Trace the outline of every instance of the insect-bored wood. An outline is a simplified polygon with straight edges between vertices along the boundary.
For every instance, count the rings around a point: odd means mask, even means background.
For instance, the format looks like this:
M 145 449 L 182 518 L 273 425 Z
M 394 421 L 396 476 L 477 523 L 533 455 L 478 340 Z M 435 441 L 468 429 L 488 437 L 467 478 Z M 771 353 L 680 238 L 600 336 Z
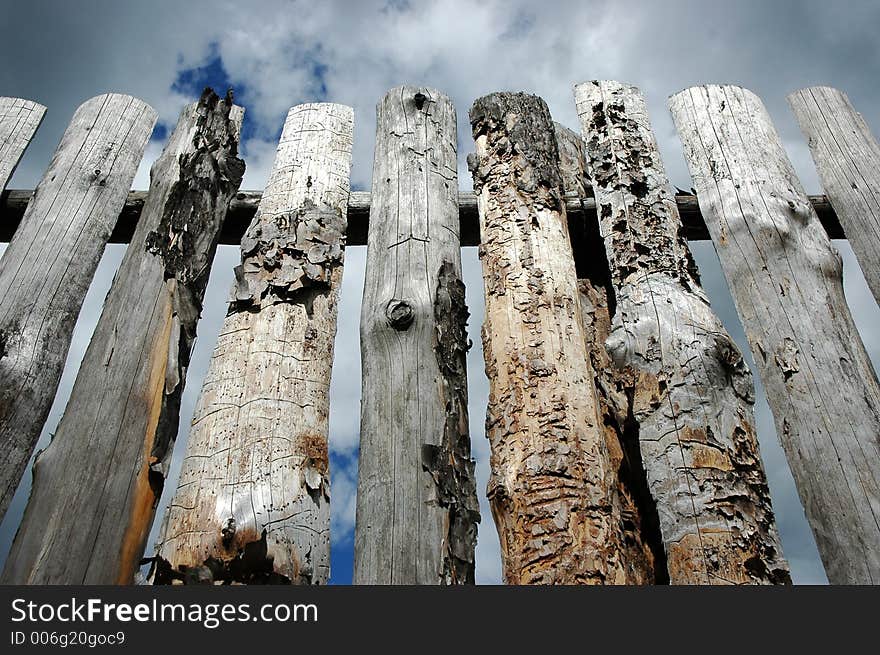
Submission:
M 271 172 L 257 212 L 241 244 L 241 256 L 227 314 L 196 406 L 178 485 L 159 534 L 153 581 L 324 584 L 330 571 L 330 489 L 328 439 L 329 391 L 339 292 L 343 271 L 343 252 L 353 130 L 352 108 L 327 102 L 294 106 L 287 115 Z
M 740 352 L 711 309 L 692 258 L 651 127 L 643 97 L 637 88 L 612 81 L 592 81 L 575 86 L 575 97 L 582 128 L 615 297 L 615 309 L 606 347 L 615 366 L 625 374 L 624 389 L 638 433 L 638 442 L 650 492 L 656 504 L 671 584 L 789 583 L 788 567 L 783 558 L 755 432 L 753 381 Z
M 842 260 L 823 230 L 786 155 L 765 108 L 757 96 L 739 87 L 710 85 L 688 89 L 670 98 L 670 106 L 706 221 L 760 373 L 774 420 L 831 583 L 880 583 L 880 386 L 849 312 L 842 288 Z
M 466 364 L 468 314 L 461 277 L 456 156 L 456 115 L 451 100 L 434 89 L 403 86 L 390 90 L 378 105 L 365 286 L 361 318 L 362 376 L 361 426 L 355 543 L 354 582 L 358 584 L 457 584 L 474 582 L 474 551 L 479 513 L 468 427 Z
M 45 107 L 37 103 L 24 99 L 9 97 L 0 97 L 0 193 L 4 190 L 16 167 L 37 129 L 42 121 L 46 111 Z
M 207 88 L 198 102 L 185 107 L 163 153 L 152 166 L 150 191 L 136 232 L 117 273 L 81 365 L 66 408 L 51 444 L 37 457 L 30 499 L 6 566 L 5 579 L 21 583 L 80 584 L 131 583 L 137 570 L 164 482 L 178 428 L 180 402 L 214 252 L 230 198 L 236 193 L 245 165 L 236 155 L 243 111 Z
M 154 110 L 140 100 L 126 95 L 108 94 L 90 99 L 78 108 L 26 210 L 25 214 L 0 263 L 0 515 L 4 514 L 22 476 L 51 407 L 71 341 L 74 325 L 107 241 L 122 208 L 157 116 Z
M 656 509 L 648 492 L 638 450 L 637 435 L 632 435 L 628 398 L 625 392 L 625 375 L 613 366 L 605 347 L 605 341 L 611 329 L 610 274 L 603 252 L 597 221 L 573 221 L 569 219 L 569 229 L 578 277 L 579 300 L 589 360 L 595 374 L 596 390 L 603 434 L 616 480 L 611 511 L 611 516 L 623 538 L 626 584 L 647 584 L 666 581 L 665 556 L 656 523 Z M 574 194 L 585 200 L 592 195 L 582 137 L 578 134 L 556 122 L 555 128 L 560 160 L 560 169 L 566 194 Z
M 547 106 L 540 98 L 525 94 L 495 93 L 476 100 L 469 113 L 477 153 L 469 158 L 478 204 L 483 242 L 480 249 L 487 309 L 482 334 L 489 390 L 486 426 L 491 448 L 489 498 L 500 539 L 504 580 L 511 584 L 594 584 L 627 582 L 627 570 L 621 534 L 612 514 L 617 485 L 603 430 L 578 298 L 577 278 L 567 228 L 557 142 Z
M 807 139 L 822 185 L 847 233 L 851 245 L 874 297 L 880 304 L 880 146 L 862 117 L 855 109 L 842 91 L 827 87 L 810 87 L 789 95 L 788 100 Z

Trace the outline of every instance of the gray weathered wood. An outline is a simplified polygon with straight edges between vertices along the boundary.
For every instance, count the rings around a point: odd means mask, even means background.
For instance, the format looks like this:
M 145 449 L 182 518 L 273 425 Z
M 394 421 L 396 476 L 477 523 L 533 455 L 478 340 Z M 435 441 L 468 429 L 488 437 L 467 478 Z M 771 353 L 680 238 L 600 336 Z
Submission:
M 32 101 L 10 97 L 0 97 L 0 193 L 4 190 L 27 147 L 45 115 L 46 107 Z
M 613 81 L 593 81 L 576 85 L 575 94 L 615 297 L 615 312 L 606 345 L 615 366 L 627 373 L 624 385 L 638 429 L 639 446 L 649 489 L 657 508 L 671 584 L 790 583 L 787 565 L 783 559 L 755 431 L 753 381 L 741 354 L 711 309 L 682 230 L 682 225 L 639 89 Z
M 880 583 L 880 386 L 851 317 L 843 294 L 841 258 L 825 234 L 800 184 L 760 99 L 749 91 L 733 86 L 692 87 L 670 98 L 670 106 L 713 241 L 758 367 L 770 407 L 831 583 Z
M 362 375 L 361 427 L 355 544 L 354 580 L 355 584 L 452 584 L 474 582 L 474 551 L 479 514 L 468 428 L 465 352 L 467 312 L 461 275 L 456 156 L 456 114 L 451 100 L 434 89 L 402 86 L 389 91 L 377 107 L 377 127 L 365 285 L 361 317 Z
M 240 191 L 232 202 L 220 238 L 220 244 L 238 245 L 255 213 L 261 197 L 260 191 Z M 350 246 L 366 246 L 370 206 L 370 192 L 351 192 L 348 208 L 348 222 L 345 243 Z M 33 193 L 29 190 L 10 190 L 0 194 L 0 242 L 9 241 Z M 480 242 L 479 228 L 475 195 L 469 191 L 460 191 L 459 196 L 459 227 L 462 246 L 477 246 Z M 126 243 L 130 241 L 146 196 L 146 191 L 131 191 L 110 239 L 110 243 Z M 692 195 L 676 195 L 676 200 L 688 240 L 708 240 L 709 236 L 699 210 L 697 199 Z M 808 196 L 831 239 L 846 238 L 832 207 L 824 195 Z M 569 222 L 595 220 L 595 203 L 592 198 L 582 199 L 568 194 L 565 200 Z
M 166 474 L 178 428 L 180 402 L 217 239 L 229 201 L 241 181 L 245 164 L 236 155 L 243 111 L 207 88 L 198 102 L 185 107 L 163 153 L 152 166 L 150 190 L 138 228 L 118 270 L 52 442 L 36 459 L 30 498 L 4 571 L 4 581 L 25 584 L 130 584 L 142 556 Z
M 141 101 L 126 95 L 108 94 L 90 99 L 78 108 L 26 210 L 21 223 L 0 261 L 0 516 L 5 513 L 29 459 L 52 404 L 70 344 L 74 324 L 110 233 L 122 208 L 157 116 L 154 110 Z
M 585 249 L 580 259 L 575 252 L 576 269 L 579 259 L 585 262 L 584 271 L 578 270 L 579 302 L 589 360 L 595 375 L 596 391 L 602 429 L 617 487 L 612 487 L 613 499 L 610 513 L 622 538 L 625 584 L 649 584 L 666 581 L 668 577 L 663 569 L 663 548 L 656 525 L 656 509 L 647 490 L 638 449 L 637 435 L 632 435 L 628 398 L 625 392 L 625 377 L 612 363 L 604 344 L 612 328 L 609 302 L 610 274 L 604 260 L 597 222 L 582 222 L 584 234 L 579 246 Z M 563 186 L 567 193 L 574 193 L 585 200 L 593 193 L 587 172 L 586 155 L 581 135 L 557 123 L 555 127 Z M 574 227 L 569 219 L 569 227 L 573 250 L 575 250 Z
M 157 540 L 156 581 L 325 584 L 330 572 L 330 489 L 328 439 L 329 391 L 339 292 L 343 271 L 345 209 L 348 201 L 353 129 L 353 109 L 339 104 L 317 103 L 294 106 L 287 115 L 274 163 L 257 212 L 241 244 L 241 264 L 237 269 L 229 307 L 194 414 L 178 485 Z
M 602 425 L 578 297 L 577 277 L 568 234 L 557 143 L 547 106 L 540 98 L 526 94 L 495 93 L 476 100 L 469 113 L 477 153 L 468 160 L 476 189 L 483 242 L 480 249 L 486 305 L 482 336 L 489 390 L 486 427 L 491 449 L 491 469 L 488 494 L 500 540 L 504 581 L 510 584 L 597 584 L 626 582 L 628 576 L 621 534 L 612 512 L 617 484 Z
M 847 233 L 852 247 L 875 299 L 880 303 L 880 146 L 868 126 L 843 92 L 830 87 L 813 87 L 800 90 L 788 96 L 788 100 L 807 139 L 822 185 Z

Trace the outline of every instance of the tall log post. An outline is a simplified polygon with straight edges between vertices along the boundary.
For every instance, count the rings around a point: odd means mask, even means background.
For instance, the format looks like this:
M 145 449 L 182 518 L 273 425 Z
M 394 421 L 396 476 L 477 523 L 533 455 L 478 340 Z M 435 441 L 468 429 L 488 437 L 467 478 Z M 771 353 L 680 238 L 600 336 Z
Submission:
M 851 245 L 875 299 L 880 303 L 880 146 L 862 117 L 851 104 L 846 94 L 836 89 L 827 87 L 813 87 L 800 90 L 788 96 L 788 100 L 807 139 L 822 185 L 850 239 Z
M 67 405 L 51 444 L 36 458 L 31 496 L 4 571 L 4 581 L 26 584 L 130 584 L 140 561 L 161 492 L 178 429 L 180 402 L 214 252 L 230 198 L 236 193 L 245 165 L 236 155 L 243 111 L 207 88 L 199 101 L 185 108 L 163 153 L 152 166 L 150 191 L 131 245 L 127 249 L 82 362 Z
M 365 286 L 361 318 L 362 374 L 361 428 L 355 541 L 354 584 L 457 584 L 474 582 L 474 552 L 479 514 L 468 426 L 466 362 L 468 314 L 461 275 L 456 154 L 456 114 L 451 100 L 434 89 L 403 86 L 390 90 L 377 106 L 377 133 L 373 175 Z
M 4 191 L 8 181 L 16 169 L 17 165 L 44 117 L 47 108 L 35 102 L 18 98 L 6 97 L 0 97 L 0 192 Z
M 330 489 L 328 442 L 329 390 L 337 314 L 338 295 L 343 273 L 343 249 L 349 191 L 353 128 L 353 109 L 340 104 L 316 103 L 296 105 L 287 114 L 271 173 L 255 216 L 241 244 L 241 258 L 227 313 L 195 411 L 178 484 L 158 537 L 153 582 L 326 583 L 330 572 Z
M 595 375 L 595 384 L 603 434 L 616 481 L 611 513 L 622 539 L 627 584 L 649 584 L 666 582 L 665 557 L 656 524 L 656 509 L 645 483 L 638 446 L 637 435 L 632 435 L 628 398 L 624 392 L 626 376 L 614 367 L 605 347 L 605 341 L 611 330 L 611 306 L 608 301 L 611 283 L 597 222 L 588 220 L 572 221 L 570 215 L 568 225 L 578 279 L 579 300 L 589 360 Z M 574 195 L 584 201 L 593 194 L 587 170 L 586 155 L 581 135 L 555 122 L 555 130 L 560 160 L 560 171 L 566 196 Z
M 775 423 L 831 583 L 880 583 L 880 387 L 848 309 L 842 288 L 842 261 L 823 230 L 799 182 L 760 99 L 749 91 L 733 86 L 692 87 L 672 97 L 669 103 L 706 221 L 759 370 Z
M 596 584 L 628 581 L 622 536 L 612 515 L 616 480 L 604 436 L 578 299 L 577 278 L 567 229 L 557 142 L 547 106 L 539 97 L 518 93 L 495 93 L 476 100 L 469 113 L 477 153 L 468 160 L 474 181 L 483 242 L 480 249 L 486 301 L 482 338 L 490 394 L 486 423 L 491 449 L 491 470 L 488 493 L 500 540 L 504 580 L 510 584 Z
M 670 582 L 674 584 L 766 584 L 791 582 L 782 554 L 755 431 L 753 380 L 741 354 L 710 306 L 683 233 L 683 228 L 653 134 L 642 94 L 637 88 L 612 81 L 595 81 L 576 85 L 575 94 L 615 297 L 615 312 L 606 344 L 613 364 L 626 375 L 625 390 L 638 431 L 638 442 L 650 492 L 656 504 Z
M 108 94 L 87 100 L 75 113 L 0 262 L 0 517 L 6 512 L 49 413 L 68 352 L 75 322 L 107 241 L 119 216 L 156 119 L 156 112 L 142 101 L 126 95 Z

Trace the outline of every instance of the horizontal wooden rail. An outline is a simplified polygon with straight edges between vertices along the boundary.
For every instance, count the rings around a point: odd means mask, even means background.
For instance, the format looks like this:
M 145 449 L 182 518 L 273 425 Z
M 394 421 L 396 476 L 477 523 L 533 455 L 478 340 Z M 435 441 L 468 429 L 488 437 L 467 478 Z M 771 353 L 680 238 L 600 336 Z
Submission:
M 221 244 L 238 245 L 258 206 L 262 193 L 258 191 L 240 191 L 232 201 L 220 239 Z M 0 195 L 0 242 L 8 242 L 16 229 L 33 192 L 29 190 L 7 190 Z M 370 191 L 351 192 L 348 207 L 347 245 L 366 245 L 370 206 Z M 130 241 L 146 197 L 147 191 L 131 191 L 110 240 L 111 243 L 126 243 Z M 479 227 L 476 203 L 476 197 L 472 191 L 459 192 L 459 215 L 462 246 L 479 246 Z M 709 235 L 695 195 L 677 195 L 676 200 L 688 240 L 709 240 Z M 830 238 L 837 239 L 846 238 L 842 227 L 827 197 L 823 195 L 813 195 L 809 198 Z M 569 220 L 582 216 L 581 202 L 575 195 L 566 195 L 566 202 Z M 591 217 L 595 217 L 595 201 L 587 198 L 583 208 Z

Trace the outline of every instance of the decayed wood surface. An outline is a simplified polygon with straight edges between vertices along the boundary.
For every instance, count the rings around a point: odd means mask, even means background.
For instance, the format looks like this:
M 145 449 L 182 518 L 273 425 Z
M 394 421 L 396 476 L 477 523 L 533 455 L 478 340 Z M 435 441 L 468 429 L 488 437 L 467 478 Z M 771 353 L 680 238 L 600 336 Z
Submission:
M 29 502 L 5 569 L 5 581 L 30 584 L 130 584 L 140 561 L 162 488 L 178 428 L 180 402 L 217 239 L 229 201 L 241 181 L 245 164 L 236 155 L 243 111 L 207 88 L 199 101 L 185 108 L 166 147 L 151 169 L 151 190 L 136 232 L 117 273 L 76 378 L 68 404 L 50 445 L 37 457 Z
M 220 244 L 239 245 L 242 238 L 255 213 L 261 197 L 261 191 L 240 191 L 232 202 L 220 238 Z M 351 192 L 348 208 L 348 222 L 345 243 L 350 246 L 366 246 L 370 208 L 370 192 Z M 29 190 L 10 190 L 0 194 L 0 242 L 9 241 L 17 226 L 32 194 Z M 110 243 L 128 243 L 131 239 L 146 196 L 146 191 L 131 191 L 110 239 Z M 459 195 L 459 228 L 462 246 L 478 246 L 480 238 L 475 194 L 462 190 Z M 675 195 L 687 240 L 708 240 L 709 236 L 699 210 L 697 198 L 693 195 Z M 832 207 L 824 195 L 811 195 L 810 200 L 830 238 L 837 239 L 845 236 Z M 593 198 L 582 199 L 568 194 L 565 201 L 570 223 L 577 220 L 592 221 L 596 220 L 596 208 Z
M 614 81 L 595 81 L 576 85 L 575 94 L 615 297 L 615 309 L 606 347 L 615 366 L 627 373 L 624 387 L 638 431 L 638 441 L 648 486 L 657 508 L 670 583 L 677 584 L 789 583 L 788 567 L 782 555 L 755 432 L 753 381 L 741 354 L 710 307 L 686 241 L 640 90 Z
M 110 93 L 90 99 L 77 109 L 0 263 L 0 515 L 4 514 L 19 482 L 50 409 L 61 376 L 77 316 L 108 239 L 121 210 L 156 119 L 155 110 L 136 98 Z
M 525 94 L 495 93 L 476 100 L 469 114 L 477 153 L 469 161 L 477 194 L 483 244 L 480 249 L 486 304 L 482 343 L 490 391 L 486 427 L 491 447 L 489 497 L 500 540 L 504 580 L 510 584 L 593 584 L 626 582 L 628 575 L 621 535 L 612 514 L 616 481 L 603 431 L 578 298 L 577 278 L 567 228 L 557 144 L 547 105 L 539 98 Z
M 340 104 L 316 103 L 294 106 L 287 115 L 270 176 L 257 213 L 241 245 L 241 256 L 228 310 L 194 414 L 178 486 L 158 536 L 153 582 L 327 583 L 330 570 L 330 490 L 328 444 L 329 388 L 336 324 L 338 294 L 342 278 L 346 205 L 348 201 L 354 110 Z
M 377 127 L 365 285 L 361 319 L 362 369 L 361 427 L 353 583 L 358 584 L 453 584 L 474 582 L 474 552 L 479 514 L 468 428 L 466 363 L 468 313 L 461 276 L 456 155 L 456 114 L 451 100 L 434 89 L 403 86 L 390 90 L 377 107 Z
M 813 87 L 800 90 L 788 96 L 788 100 L 806 137 L 824 189 L 850 238 L 851 245 L 874 297 L 880 304 L 880 146 L 868 126 L 843 92 L 830 87 Z
M 575 257 L 576 269 L 579 259 L 589 260 L 578 273 L 579 303 L 584 327 L 585 339 L 589 360 L 595 374 L 596 390 L 602 428 L 616 484 L 613 493 L 611 516 L 623 538 L 625 584 L 648 584 L 667 581 L 664 552 L 656 525 L 656 509 L 647 491 L 638 448 L 637 434 L 632 434 L 628 398 L 624 391 L 625 375 L 613 365 L 605 347 L 605 342 L 611 330 L 610 306 L 608 302 L 610 275 L 602 254 L 598 223 L 581 223 L 584 233 L 578 246 L 585 250 L 582 258 Z M 574 193 L 585 200 L 593 194 L 587 171 L 586 156 L 581 135 L 557 123 L 555 127 L 563 186 L 567 193 Z M 574 232 L 576 228 L 568 221 L 573 250 L 577 251 Z
M 32 101 L 10 97 L 0 97 L 0 193 L 4 190 L 15 169 L 37 129 L 42 121 L 46 111 L 46 107 Z
M 692 87 L 670 98 L 670 106 L 718 255 L 767 393 L 767 399 L 831 583 L 880 583 L 880 386 L 851 317 L 842 289 L 842 260 L 823 231 L 759 98 L 747 90 L 731 86 Z

